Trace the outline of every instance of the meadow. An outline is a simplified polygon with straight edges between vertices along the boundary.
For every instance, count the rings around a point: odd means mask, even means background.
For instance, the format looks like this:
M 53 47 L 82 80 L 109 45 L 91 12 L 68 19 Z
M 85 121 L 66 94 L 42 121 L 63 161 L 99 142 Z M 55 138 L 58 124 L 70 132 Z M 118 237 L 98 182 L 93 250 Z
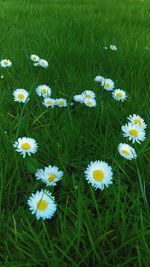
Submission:
M 5 69 L 0 66 L 0 76 L 4 76 L 0 81 L 0 134 L 1 138 L 0 147 L 0 267 L 28 267 L 37 266 L 64 267 L 104 267 L 115 266 L 120 267 L 129 266 L 150 267 L 150 213 L 149 208 L 150 200 L 149 196 L 150 186 L 150 138 L 149 134 L 150 116 L 150 85 L 149 81 L 150 73 L 149 65 L 150 55 L 150 0 L 50 0 L 0 0 L 0 30 L 1 34 L 0 51 L 0 59 L 7 58 L 12 61 L 12 67 Z M 57 212 L 51 220 L 38 220 L 29 210 L 27 202 L 32 193 L 43 188 L 43 183 L 35 179 L 36 170 L 50 164 L 57 166 L 64 172 L 63 178 L 56 187 L 51 188 L 57 203 Z M 140 115 L 145 121 L 147 125 L 145 141 L 140 144 L 136 143 L 134 147 L 137 152 L 137 159 L 129 161 L 120 156 L 117 149 L 119 143 L 128 141 L 122 135 L 121 126 L 125 124 L 128 116 L 134 114 Z M 113 183 L 102 191 L 96 190 L 85 180 L 84 172 L 90 162 L 98 160 L 106 161 L 113 169 Z M 41 98 L 36 94 L 35 89 L 39 84 L 45 84 L 51 87 L 53 98 L 63 97 L 69 102 L 66 108 L 45 108 L 42 104 Z M 115 88 L 123 88 L 127 93 L 128 97 L 125 102 L 117 102 L 111 97 L 111 93 L 104 90 L 93 78 L 97 75 L 111 78 L 115 83 Z M 24 136 L 35 138 L 38 144 L 37 154 L 24 158 L 14 150 L 13 144 L 17 138 Z M 92 90 L 96 93 L 97 104 L 96 108 L 89 108 L 77 103 L 71 105 L 74 95 L 79 94 L 85 90 Z M 24 105 L 14 101 L 12 93 L 16 88 L 24 88 L 30 92 L 30 101 Z M 50 66 L 46 69 L 34 67 L 30 59 L 30 54 L 36 54 L 48 61 Z M 118 47 L 117 51 L 103 48 L 113 43 Z

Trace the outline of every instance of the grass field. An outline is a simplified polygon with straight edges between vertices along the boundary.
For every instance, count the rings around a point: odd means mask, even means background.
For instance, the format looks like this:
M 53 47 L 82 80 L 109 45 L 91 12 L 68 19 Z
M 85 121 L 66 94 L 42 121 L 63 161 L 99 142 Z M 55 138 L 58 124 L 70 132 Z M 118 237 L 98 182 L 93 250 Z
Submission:
M 0 81 L 0 168 L 0 266 L 18 267 L 47 266 L 53 267 L 62 266 L 82 267 L 129 266 L 150 267 L 150 218 L 149 205 L 150 175 L 150 138 L 149 134 L 150 116 L 150 85 L 149 81 L 150 73 L 149 65 L 150 57 L 150 2 L 135 0 L 40 0 L 0 0 L 0 30 L 1 34 L 0 53 L 0 58 L 8 58 L 14 63 L 10 69 L 0 68 L 0 75 L 5 76 Z M 37 181 L 34 176 L 35 170 L 49 164 L 55 165 L 65 172 L 63 179 L 53 190 L 58 207 L 57 212 L 51 220 L 44 221 L 36 219 L 30 212 L 26 203 L 32 193 L 43 188 L 43 184 Z M 138 155 L 137 160 L 127 161 L 118 154 L 117 147 L 119 143 L 128 141 L 122 136 L 121 126 L 126 123 L 127 116 L 134 113 L 141 115 L 148 125 L 146 132 L 146 140 L 140 145 L 135 145 Z M 78 104 L 62 109 L 47 109 L 41 104 L 41 100 L 34 90 L 40 84 L 46 84 L 52 88 L 53 97 L 65 97 L 70 104 L 74 95 L 78 94 L 87 89 L 95 91 L 97 98 L 97 107 L 91 109 Z M 89 161 L 102 160 L 107 162 L 113 167 L 113 184 L 103 191 L 93 189 L 86 181 L 84 177 L 84 173 Z M 111 97 L 110 92 L 105 91 L 93 80 L 97 74 L 110 78 L 115 81 L 116 87 L 125 89 L 129 96 L 127 101 L 123 103 L 117 102 Z M 39 146 L 38 152 L 34 156 L 23 159 L 13 148 L 13 144 L 16 138 L 24 136 L 35 138 Z M 17 88 L 24 88 L 31 91 L 30 101 L 24 106 L 13 101 L 12 91 Z M 30 60 L 30 55 L 34 53 L 49 61 L 49 69 L 34 68 Z M 102 48 L 111 44 L 117 44 L 118 51 L 105 50 Z

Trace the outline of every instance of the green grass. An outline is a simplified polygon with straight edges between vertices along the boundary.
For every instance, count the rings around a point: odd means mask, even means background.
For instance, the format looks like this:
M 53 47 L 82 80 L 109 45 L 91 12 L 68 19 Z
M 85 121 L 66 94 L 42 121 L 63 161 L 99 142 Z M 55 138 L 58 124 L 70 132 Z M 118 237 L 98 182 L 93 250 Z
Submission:
M 96 267 L 115 266 L 120 267 L 129 266 L 150 267 L 150 224 L 149 201 L 150 179 L 150 138 L 149 134 L 150 116 L 149 80 L 150 74 L 149 64 L 150 50 L 144 48 L 150 46 L 150 2 L 135 0 L 40 0 L 0 0 L 0 31 L 1 35 L 0 50 L 0 58 L 10 58 L 13 62 L 13 66 L 9 70 L 0 68 L 0 75 L 4 75 L 4 79 L 0 80 L 0 173 L 0 266 L 19 267 L 30 266 L 71 267 Z M 27 206 L 27 201 L 32 192 L 41 189 L 44 185 L 35 179 L 34 174 L 37 167 L 41 168 L 49 164 L 56 165 L 65 172 L 63 179 L 53 191 L 58 205 L 57 213 L 51 221 L 37 221 L 30 213 Z M 137 161 L 129 162 L 120 157 L 117 152 L 118 143 L 127 141 L 121 135 L 121 125 L 125 124 L 127 116 L 134 113 L 141 115 L 148 125 L 146 140 L 140 145 L 135 145 L 138 155 Z M 82 93 L 86 89 L 93 89 L 97 96 L 97 107 L 93 110 L 80 105 L 70 106 L 65 109 L 45 109 L 34 89 L 40 84 L 47 84 L 53 88 L 53 97 L 65 97 L 70 103 L 74 94 Z M 103 191 L 96 191 L 88 185 L 84 178 L 84 171 L 90 161 L 99 159 L 108 162 L 113 168 L 113 184 Z M 112 78 L 115 82 L 117 88 L 124 88 L 130 96 L 125 103 L 116 103 L 108 92 L 104 92 L 99 85 L 92 81 L 97 74 Z M 24 159 L 15 152 L 12 145 L 18 136 L 26 136 L 35 138 L 39 145 L 38 153 L 33 157 Z M 24 107 L 14 102 L 12 95 L 13 90 L 20 87 L 31 91 L 31 99 Z M 49 69 L 41 69 L 33 67 L 29 58 L 33 52 L 49 61 Z M 119 48 L 117 52 L 102 50 L 108 44 L 116 44 Z

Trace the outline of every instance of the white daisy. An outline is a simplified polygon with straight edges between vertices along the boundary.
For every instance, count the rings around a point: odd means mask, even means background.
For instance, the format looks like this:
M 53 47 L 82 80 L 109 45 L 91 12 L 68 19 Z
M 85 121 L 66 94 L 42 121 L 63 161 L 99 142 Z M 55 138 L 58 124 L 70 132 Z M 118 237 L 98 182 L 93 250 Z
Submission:
M 44 98 L 43 105 L 48 108 L 48 107 L 52 107 L 52 109 L 55 105 L 55 99 L 51 98 Z
M 39 66 L 38 62 L 36 62 L 32 65 L 36 66 Z
M 20 155 L 21 153 L 24 159 L 26 156 L 26 154 L 30 156 L 32 155 L 30 154 L 35 154 L 37 152 L 38 146 L 35 140 L 36 139 L 31 138 L 23 137 L 22 138 L 18 138 L 18 139 L 13 145 L 16 151 L 20 153 Z
M 128 137 L 132 142 L 133 143 L 137 142 L 140 143 L 140 142 L 145 140 L 145 133 L 144 129 L 141 128 L 141 127 L 131 123 L 129 123 L 123 126 L 122 127 L 123 135 L 124 137 Z
M 105 78 L 99 75 L 95 77 L 94 80 L 96 82 L 100 82 Z
M 31 196 L 28 200 L 28 205 L 30 210 L 32 214 L 36 214 L 35 215 L 38 220 L 41 218 L 45 220 L 46 219 L 51 219 L 55 213 L 57 209 L 57 205 L 56 205 L 54 196 L 52 196 L 52 195 L 49 191 L 45 190 L 42 189 L 41 191 L 37 191 L 36 193 L 31 195 Z
M 104 86 L 104 90 L 105 89 L 108 91 L 110 91 L 114 89 L 114 83 L 111 79 L 107 79 L 107 77 L 102 85 Z
M 105 162 L 101 161 L 97 160 L 99 161 L 92 162 L 89 164 L 85 172 L 85 177 L 89 184 L 91 184 L 95 189 L 99 189 L 103 190 L 106 185 L 107 188 L 109 184 L 112 184 L 112 177 L 113 173 L 112 172 L 112 168 Z
M 67 102 L 66 99 L 62 98 L 58 98 L 60 99 L 56 99 L 56 105 L 59 107 L 66 107 L 67 106 Z
M 15 89 L 13 93 L 14 99 L 14 101 L 18 102 L 23 103 L 27 102 L 29 100 L 28 95 L 29 97 L 29 93 L 24 89 L 16 89 L 16 91 Z
M 90 90 L 86 90 L 84 91 L 83 91 L 81 95 L 85 98 L 90 98 L 88 99 L 92 98 L 95 98 L 96 97 L 94 92 Z
M 38 56 L 34 54 L 33 53 L 30 57 L 30 59 L 34 62 L 38 62 L 40 60 L 39 56 Z
M 110 45 L 110 49 L 116 51 L 118 49 L 116 45 Z
M 56 186 L 56 184 L 60 179 L 61 181 L 62 175 L 63 177 L 63 172 L 61 171 L 59 171 L 58 167 L 49 165 L 50 166 L 43 168 L 45 169 L 38 169 L 36 173 L 35 174 L 35 178 L 36 176 L 37 180 L 39 180 L 43 181 L 47 186 Z
M 137 155 L 135 149 L 129 145 L 124 143 L 125 144 L 121 143 L 120 143 L 118 147 L 118 150 L 121 156 L 129 160 L 136 159 Z
M 39 85 L 36 89 L 36 93 L 40 96 L 46 97 L 50 97 L 51 95 L 51 88 L 46 85 Z
M 48 66 L 48 61 L 44 60 L 46 59 L 41 59 L 38 61 L 38 65 L 44 68 L 48 68 L 49 64 Z
M 4 59 L 0 61 L 0 63 L 1 67 L 6 68 L 7 67 L 11 67 L 12 66 L 12 62 L 11 61 L 7 59 Z
M 105 79 L 105 78 L 103 78 L 100 83 L 102 87 L 103 85 L 104 87 Z
M 2 79 L 5 77 L 2 75 L 0 77 Z
M 113 98 L 117 101 L 121 101 L 124 102 L 126 100 L 127 96 L 126 92 L 123 90 L 119 89 L 115 89 L 112 94 Z
M 83 103 L 84 99 L 83 95 L 74 95 L 74 97 L 73 98 L 75 102 Z
M 96 107 L 96 100 L 92 98 L 85 98 L 84 100 L 84 104 L 89 107 L 92 108 L 92 107 Z
M 146 129 L 147 126 L 143 118 L 142 119 L 139 115 L 133 114 L 134 115 L 130 115 L 128 118 L 128 119 L 131 123 L 141 127 L 144 129 Z

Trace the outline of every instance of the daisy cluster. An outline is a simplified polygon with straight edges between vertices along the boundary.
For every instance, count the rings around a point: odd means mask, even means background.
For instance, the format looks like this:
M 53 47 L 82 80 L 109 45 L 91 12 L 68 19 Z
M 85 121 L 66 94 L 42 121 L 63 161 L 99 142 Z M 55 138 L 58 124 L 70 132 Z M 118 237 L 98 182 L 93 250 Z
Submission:
M 41 218 L 45 220 L 46 219 L 51 219 L 55 213 L 57 209 L 57 205 L 55 199 L 55 198 L 50 191 L 43 189 L 41 191 L 37 191 L 36 193 L 31 195 L 31 196 L 28 200 L 28 205 L 30 210 L 32 214 L 35 214 L 36 218 L 39 219 Z M 58 169 L 58 167 L 49 165 L 43 169 L 38 169 L 36 173 L 35 174 L 36 179 L 42 181 L 47 187 L 49 186 L 53 187 L 56 186 L 57 182 L 60 181 L 63 175 L 63 172 Z
M 28 201 L 28 205 L 30 210 L 33 215 L 34 213 L 37 219 L 43 218 L 41 219 L 51 219 L 55 213 L 57 209 L 57 205 L 55 201 L 55 198 L 49 190 L 42 189 L 42 190 L 32 194 Z M 98 160 L 90 163 L 84 173 L 86 179 L 88 183 L 92 185 L 96 189 L 102 190 L 112 184 L 112 175 L 113 177 L 112 168 L 105 162 Z M 63 176 L 63 172 L 58 169 L 58 167 L 49 165 L 42 169 L 38 169 L 35 174 L 35 178 L 40 181 L 44 183 L 48 187 L 55 187 L 60 180 L 61 180 Z M 21 154 L 24 159 L 27 155 L 29 156 L 36 153 L 38 149 L 38 145 L 35 139 L 26 137 L 22 137 L 17 140 L 13 145 L 16 151 Z
M 35 90 L 38 95 L 38 96 L 43 97 L 43 102 L 42 102 L 44 106 L 48 108 L 48 107 L 52 107 L 53 108 L 55 106 L 62 107 L 66 107 L 67 105 L 67 100 L 63 98 L 59 98 L 57 99 L 51 98 L 52 91 L 51 88 L 46 85 L 39 85 Z M 20 88 L 13 91 L 14 102 L 15 101 L 21 103 L 25 103 L 30 100 L 29 96 L 29 92 L 27 90 Z
M 75 102 L 78 102 L 85 105 L 86 106 L 91 107 L 89 108 L 94 107 L 96 107 L 96 99 L 95 101 L 96 96 L 94 92 L 90 90 L 86 90 L 84 91 L 80 94 L 78 95 L 74 95 L 73 99 L 74 99 Z
M 115 51 L 118 49 L 116 45 L 112 44 L 108 47 L 106 46 L 103 47 L 103 49 L 108 50 L 109 49 Z
M 97 75 L 99 76 L 96 76 L 94 80 L 96 81 L 94 82 L 100 83 L 101 86 L 107 91 L 112 91 L 112 97 L 117 101 L 125 102 L 123 101 L 125 101 L 127 97 L 127 93 L 124 90 L 120 89 L 115 89 L 115 84 L 113 80 L 109 78 L 104 78 L 103 76 Z
M 36 92 L 39 96 L 43 97 L 43 103 L 42 101 L 43 105 L 47 108 L 49 107 L 53 108 L 54 106 L 63 107 L 67 107 L 67 100 L 63 98 L 59 98 L 57 99 L 51 98 L 52 91 L 51 88 L 46 85 L 40 85 L 36 88 Z
M 48 108 L 48 107 L 52 107 L 53 108 L 55 106 L 61 107 L 65 107 L 67 106 L 67 102 L 66 99 L 62 98 L 58 98 L 58 99 L 51 98 L 51 95 L 52 91 L 50 87 L 46 85 L 40 85 L 36 88 L 36 92 L 38 95 L 43 97 L 43 105 Z M 13 94 L 14 98 L 14 101 L 22 103 L 25 103 L 30 100 L 29 96 L 29 92 L 27 90 L 20 88 L 15 90 L 14 90 Z M 34 62 L 34 66 L 40 66 L 44 68 L 47 68 L 48 66 L 48 62 L 44 59 L 39 59 L 41 58 L 37 55 L 33 54 L 30 57 L 30 59 Z
M 36 218 L 39 219 L 41 218 L 46 219 L 51 219 L 56 211 L 57 209 L 57 205 L 55 201 L 55 198 L 49 190 L 42 189 L 41 191 L 37 191 L 36 193 L 32 194 L 30 198 L 28 200 L 28 205 L 30 210 L 32 214 L 35 214 Z M 38 169 L 35 174 L 35 178 L 40 181 L 44 183 L 47 187 L 55 187 L 59 181 L 60 181 L 63 175 L 63 172 L 58 169 L 58 167 L 49 165 L 50 166 L 45 167 L 42 169 Z M 38 145 L 35 139 L 26 137 L 21 137 L 23 138 L 18 138 L 18 140 L 13 145 L 16 151 L 20 153 L 25 159 L 26 155 L 31 156 L 31 154 L 35 154 L 36 153 L 38 149 Z
M 42 189 L 34 193 L 29 197 L 28 202 L 29 209 L 36 217 L 38 219 L 42 218 L 43 220 L 52 218 L 56 212 L 57 206 L 55 198 L 51 192 L 51 188 L 55 187 L 62 178 L 64 174 L 57 166 L 48 165 L 41 169 L 37 169 L 35 173 L 35 179 L 42 182 L 45 185 L 46 189 Z M 84 172 L 85 180 L 96 190 L 102 190 L 107 187 L 113 183 L 113 173 L 112 168 L 107 162 L 99 160 L 91 161 Z M 123 136 L 127 138 L 134 143 L 136 142 L 139 143 L 145 140 L 145 130 L 147 126 L 143 118 L 138 115 L 134 114 L 128 117 L 128 123 L 122 126 Z M 43 104 L 46 108 L 50 107 L 52 108 L 55 106 L 62 107 L 66 107 L 67 103 L 66 99 L 62 98 L 55 99 L 51 97 L 52 95 L 52 90 L 49 86 L 45 85 L 39 85 L 35 90 L 38 96 L 43 97 Z M 14 149 L 24 157 L 34 155 L 38 150 L 38 145 L 35 139 L 28 137 L 21 137 L 16 140 L 13 145 Z M 127 97 L 126 91 L 119 89 L 115 89 L 115 84 L 111 79 L 100 76 L 96 76 L 95 81 L 101 84 L 105 91 L 111 91 L 113 98 L 117 101 L 125 101 Z M 73 97 L 74 101 L 89 107 L 96 107 L 96 96 L 94 92 L 90 90 L 85 90 L 80 94 Z M 136 151 L 133 147 L 126 143 L 120 143 L 118 146 L 118 151 L 121 156 L 129 160 L 136 159 L 137 155 Z M 21 103 L 25 103 L 31 99 L 29 97 L 30 93 L 24 89 L 20 88 L 13 91 L 14 101 Z M 35 62 L 36 66 L 40 65 L 40 59 L 41 60 L 45 61 L 36 55 L 31 55 L 31 60 Z M 46 68 L 46 65 L 41 65 L 42 67 Z
M 39 66 L 43 68 L 48 68 L 49 65 L 47 60 L 43 59 L 41 59 L 38 55 L 32 54 L 30 57 L 31 61 L 34 62 L 34 66 Z
M 131 115 L 127 118 L 129 122 L 121 127 L 123 134 L 123 136 L 129 139 L 129 141 L 132 141 L 132 143 L 136 143 L 135 142 L 139 143 L 139 144 L 145 140 L 146 133 L 145 130 L 147 126 L 143 118 L 142 118 L 138 115 L 135 114 Z M 131 146 L 125 143 L 120 143 L 118 147 L 118 152 L 119 150 L 120 155 L 129 160 L 136 159 L 137 155 L 136 150 Z

